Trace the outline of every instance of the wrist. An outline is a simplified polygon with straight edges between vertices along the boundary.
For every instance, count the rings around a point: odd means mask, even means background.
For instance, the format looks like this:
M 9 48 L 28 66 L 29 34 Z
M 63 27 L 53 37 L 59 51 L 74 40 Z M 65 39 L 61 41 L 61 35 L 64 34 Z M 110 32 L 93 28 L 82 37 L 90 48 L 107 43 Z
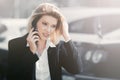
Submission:
M 37 53 L 36 52 L 36 50 L 34 50 L 30 49 L 33 54 Z
M 66 36 L 65 38 L 64 36 L 65 42 L 67 42 L 72 39 L 71 38 L 70 36 Z

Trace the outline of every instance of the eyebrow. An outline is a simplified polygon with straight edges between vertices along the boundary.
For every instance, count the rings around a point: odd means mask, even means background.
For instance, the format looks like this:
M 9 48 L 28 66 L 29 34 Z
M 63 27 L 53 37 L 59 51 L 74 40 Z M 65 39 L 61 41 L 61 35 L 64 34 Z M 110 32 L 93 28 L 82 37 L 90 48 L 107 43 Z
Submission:
M 43 19 L 42 21 L 45 22 L 49 24 L 49 22 Z M 52 24 L 52 26 L 57 26 L 57 24 Z

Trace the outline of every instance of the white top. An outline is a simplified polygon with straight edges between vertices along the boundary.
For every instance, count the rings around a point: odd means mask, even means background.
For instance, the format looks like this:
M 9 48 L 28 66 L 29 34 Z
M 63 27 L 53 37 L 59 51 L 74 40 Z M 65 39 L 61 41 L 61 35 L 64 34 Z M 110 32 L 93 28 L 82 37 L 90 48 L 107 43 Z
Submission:
M 38 52 L 37 54 L 39 58 L 39 59 L 36 63 L 36 80 L 51 80 L 50 75 L 49 67 L 48 60 L 47 49 L 48 51 L 49 46 L 52 47 L 57 47 L 51 42 L 50 41 L 48 38 L 46 45 L 46 47 L 41 55 L 38 55 Z
M 49 68 L 48 58 L 48 54 L 47 51 L 50 45 L 50 47 L 57 47 L 49 40 L 51 39 L 48 39 L 46 45 L 46 47 L 41 55 L 40 56 L 38 52 L 35 53 L 38 55 L 39 59 L 36 63 L 36 80 L 51 80 Z M 29 47 L 29 46 L 28 42 L 26 46 Z M 64 41 L 66 42 L 70 41 L 68 40 L 69 41 Z

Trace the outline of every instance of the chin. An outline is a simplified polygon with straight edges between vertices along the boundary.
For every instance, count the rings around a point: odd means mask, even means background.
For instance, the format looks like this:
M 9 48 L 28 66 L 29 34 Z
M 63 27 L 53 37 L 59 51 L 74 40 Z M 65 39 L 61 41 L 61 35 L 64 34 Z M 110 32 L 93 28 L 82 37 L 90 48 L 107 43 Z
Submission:
M 42 40 L 46 40 L 50 37 L 43 37 Z

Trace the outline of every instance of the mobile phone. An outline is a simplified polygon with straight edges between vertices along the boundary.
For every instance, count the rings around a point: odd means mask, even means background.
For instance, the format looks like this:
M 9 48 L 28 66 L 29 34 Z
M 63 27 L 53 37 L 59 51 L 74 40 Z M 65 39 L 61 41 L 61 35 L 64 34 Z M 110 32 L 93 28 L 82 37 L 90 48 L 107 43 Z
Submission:
M 37 18 L 35 18 L 32 23 L 32 27 L 35 29 L 32 31 L 37 31 L 37 26 L 36 25 L 39 19 Z M 34 34 L 37 35 L 39 38 L 39 35 L 38 34 Z M 37 42 L 38 42 L 37 40 L 36 44 L 37 46 Z
M 36 25 L 40 17 L 36 17 L 32 22 L 32 26 L 34 27 L 34 30 L 37 30 L 37 26 Z
M 34 29 L 35 32 L 36 28 L 36 23 L 33 19 L 32 26 Z

